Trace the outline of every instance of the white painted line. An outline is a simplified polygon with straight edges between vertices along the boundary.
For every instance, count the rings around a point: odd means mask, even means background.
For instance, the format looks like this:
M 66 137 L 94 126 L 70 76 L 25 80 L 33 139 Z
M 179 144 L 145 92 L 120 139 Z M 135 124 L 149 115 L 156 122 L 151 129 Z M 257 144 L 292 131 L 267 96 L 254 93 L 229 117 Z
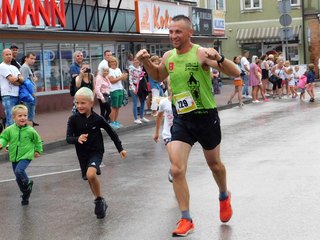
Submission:
M 29 178 L 36 178 L 46 176 L 55 175 L 59 174 L 72 172 L 79 171 L 80 171 L 80 168 L 76 168 L 78 169 L 74 169 L 62 171 L 49 173 L 42 174 L 29 176 Z M 5 180 L 0 180 L 0 183 L 10 182 L 12 181 L 16 181 L 16 179 L 7 179 Z

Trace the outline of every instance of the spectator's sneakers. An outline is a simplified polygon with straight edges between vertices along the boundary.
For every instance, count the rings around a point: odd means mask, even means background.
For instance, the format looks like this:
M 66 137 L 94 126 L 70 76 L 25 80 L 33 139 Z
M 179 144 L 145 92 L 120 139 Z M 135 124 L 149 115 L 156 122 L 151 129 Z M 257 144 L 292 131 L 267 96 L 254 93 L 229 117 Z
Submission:
M 116 130 L 120 127 L 115 123 L 117 122 L 111 122 L 109 125 L 114 129 Z
M 183 218 L 179 220 L 177 224 L 178 225 L 176 229 L 172 232 L 172 236 L 175 237 L 184 237 L 193 232 L 194 230 L 194 225 L 192 221 L 193 220 L 183 219 Z
M 141 120 L 139 119 L 137 119 L 133 121 L 135 122 L 133 123 L 138 124 L 142 124 Z
M 220 218 L 221 222 L 228 222 L 231 218 L 233 213 L 231 205 L 231 194 L 229 190 L 228 192 L 228 198 L 223 200 L 220 200 Z
M 149 119 L 148 121 L 148 119 L 144 117 L 140 119 L 141 122 L 145 122 L 146 123 L 150 121 Z
M 30 180 L 27 186 L 27 190 L 25 192 L 24 191 L 22 196 L 21 194 L 22 199 L 21 204 L 23 205 L 27 205 L 29 204 L 29 200 L 32 190 L 33 185 L 33 181 L 31 180 Z
M 97 197 L 94 202 L 95 204 L 95 213 L 98 219 L 101 219 L 105 217 L 107 208 L 108 207 L 104 198 L 100 197 Z
M 120 122 L 116 121 L 113 123 L 119 128 L 123 127 L 123 126 Z

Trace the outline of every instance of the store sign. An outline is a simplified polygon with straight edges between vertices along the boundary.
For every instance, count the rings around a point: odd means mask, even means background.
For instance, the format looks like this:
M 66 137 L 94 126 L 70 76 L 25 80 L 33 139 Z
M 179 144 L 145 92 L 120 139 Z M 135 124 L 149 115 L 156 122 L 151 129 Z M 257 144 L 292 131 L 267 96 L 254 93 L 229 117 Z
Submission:
M 222 11 L 217 10 L 213 10 L 213 24 L 212 35 L 217 36 L 221 36 L 225 35 L 225 13 Z
M 169 34 L 169 26 L 171 22 L 173 17 L 177 15 L 182 15 L 189 16 L 189 11 L 187 6 L 183 6 L 171 3 L 160 2 L 147 0 L 135 0 L 135 4 L 136 20 L 137 25 L 136 27 L 138 32 L 143 33 L 165 34 Z
M 37 27 L 66 27 L 66 22 L 64 0 L 4 0 L 0 0 L 0 27 L 5 28 L 16 27 L 20 28 Z
M 199 35 L 212 35 L 212 12 L 210 9 L 198 8 L 193 7 L 191 10 L 191 15 L 192 25 L 194 30 L 194 34 Z

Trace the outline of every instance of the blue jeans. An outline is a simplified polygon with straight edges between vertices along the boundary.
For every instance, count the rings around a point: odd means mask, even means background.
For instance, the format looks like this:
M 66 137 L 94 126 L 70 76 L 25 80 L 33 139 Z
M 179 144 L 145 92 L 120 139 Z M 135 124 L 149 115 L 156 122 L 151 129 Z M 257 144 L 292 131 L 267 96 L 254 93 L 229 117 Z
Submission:
M 2 96 L 2 104 L 4 109 L 6 120 L 6 127 L 11 126 L 9 125 L 13 124 L 12 114 L 11 112 L 13 107 L 19 103 L 19 98 L 17 97 L 11 96 L 5 95 L 7 96 Z
M 36 102 L 36 97 L 34 102 L 24 102 L 24 103 L 28 110 L 28 119 L 29 121 L 33 121 L 34 119 L 35 114 Z
M 133 108 L 132 108 L 135 121 L 137 119 L 138 119 L 137 102 L 139 97 L 140 105 L 140 109 L 139 114 L 140 112 L 140 118 L 143 118 L 144 117 L 144 113 L 145 101 L 143 98 L 141 98 L 135 94 L 134 93 L 131 89 L 130 92 L 130 93 L 132 97 L 132 104 Z
M 248 84 L 249 80 L 249 76 L 248 75 L 244 75 L 243 78 L 244 85 L 243 88 L 242 95 L 249 95 Z
M 29 165 L 31 161 L 32 160 L 21 160 L 17 162 L 13 162 L 12 165 L 13 171 L 16 177 L 16 181 L 19 187 L 21 192 L 25 192 L 26 191 L 28 187 L 29 179 L 25 171 L 26 169 Z

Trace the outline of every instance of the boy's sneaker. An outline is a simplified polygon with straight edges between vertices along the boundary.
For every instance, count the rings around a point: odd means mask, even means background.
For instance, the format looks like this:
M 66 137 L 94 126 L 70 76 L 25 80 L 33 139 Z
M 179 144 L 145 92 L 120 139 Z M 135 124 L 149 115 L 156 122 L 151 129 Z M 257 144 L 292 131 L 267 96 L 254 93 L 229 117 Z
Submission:
M 22 199 L 21 204 L 23 205 L 27 205 L 29 204 L 29 200 L 32 190 L 33 185 L 33 181 L 31 180 L 30 180 L 27 186 L 27 190 L 22 194 L 24 195 L 21 195 Z
M 229 190 L 228 192 L 228 198 L 223 200 L 220 200 L 220 218 L 221 222 L 227 222 L 231 219 L 233 212 L 231 205 L 231 194 Z
M 171 182 L 173 182 L 173 177 L 171 173 L 171 170 L 169 170 L 168 174 L 168 178 L 169 182 L 173 183 Z
M 184 237 L 193 232 L 194 230 L 194 225 L 192 221 L 193 220 L 183 219 L 183 218 L 179 220 L 177 224 L 178 225 L 176 229 L 172 232 L 172 236 L 175 237 Z
M 95 213 L 98 219 L 101 219 L 105 217 L 107 208 L 108 207 L 104 198 L 100 197 L 97 197 L 94 202 L 95 204 Z

